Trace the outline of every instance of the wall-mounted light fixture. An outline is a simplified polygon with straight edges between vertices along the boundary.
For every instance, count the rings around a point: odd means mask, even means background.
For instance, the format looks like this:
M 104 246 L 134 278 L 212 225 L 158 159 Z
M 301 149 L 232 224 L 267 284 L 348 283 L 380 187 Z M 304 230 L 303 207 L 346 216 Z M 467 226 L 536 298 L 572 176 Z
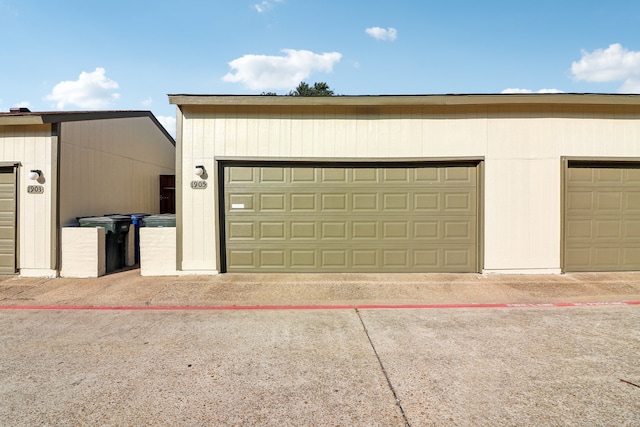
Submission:
M 35 169 L 37 170 L 30 170 L 28 177 L 31 180 L 37 180 L 42 176 L 42 172 L 43 171 Z
M 194 169 L 194 174 L 198 176 L 203 176 L 201 175 L 205 174 L 205 167 L 202 165 L 196 165 Z

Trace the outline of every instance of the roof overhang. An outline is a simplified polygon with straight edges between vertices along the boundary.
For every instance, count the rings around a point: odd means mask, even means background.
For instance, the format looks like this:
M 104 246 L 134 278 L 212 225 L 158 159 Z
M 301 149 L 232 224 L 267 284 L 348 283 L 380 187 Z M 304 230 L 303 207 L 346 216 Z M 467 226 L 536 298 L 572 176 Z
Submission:
M 110 111 L 72 111 L 50 112 L 20 112 L 0 113 L 0 125 L 40 125 L 54 123 L 111 119 L 127 118 L 148 117 L 162 132 L 175 147 L 175 140 L 153 114 L 151 111 L 123 110 L 112 110 Z
M 604 94 L 582 94 L 555 93 L 551 94 L 475 94 L 459 95 L 455 94 L 441 95 L 387 95 L 353 96 L 306 97 L 296 96 L 244 95 L 205 95 L 169 94 L 169 103 L 181 106 L 419 106 L 430 106 L 497 105 L 526 105 L 559 104 L 588 105 L 633 105 L 640 106 L 640 95 Z
M 149 111 L 68 111 L 66 112 L 22 112 L 0 113 L 0 125 L 26 125 L 55 123 L 77 121 L 107 119 L 151 116 L 153 114 Z

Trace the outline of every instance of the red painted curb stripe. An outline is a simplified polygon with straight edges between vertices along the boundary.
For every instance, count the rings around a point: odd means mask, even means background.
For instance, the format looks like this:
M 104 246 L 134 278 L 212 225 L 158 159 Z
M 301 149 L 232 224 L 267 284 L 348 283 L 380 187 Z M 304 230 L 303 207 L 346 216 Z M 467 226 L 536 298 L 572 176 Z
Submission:
M 71 306 L 55 305 L 33 306 L 0 306 L 0 310 L 64 310 L 68 311 L 77 310 L 106 311 L 229 311 L 252 310 L 327 310 L 378 309 L 460 309 L 483 308 L 537 308 L 560 307 L 584 307 L 640 305 L 640 301 L 624 301 L 622 302 L 571 302 L 549 303 L 483 303 L 475 304 L 471 303 L 463 304 L 391 304 L 387 305 L 381 304 L 346 305 L 258 305 L 236 306 Z

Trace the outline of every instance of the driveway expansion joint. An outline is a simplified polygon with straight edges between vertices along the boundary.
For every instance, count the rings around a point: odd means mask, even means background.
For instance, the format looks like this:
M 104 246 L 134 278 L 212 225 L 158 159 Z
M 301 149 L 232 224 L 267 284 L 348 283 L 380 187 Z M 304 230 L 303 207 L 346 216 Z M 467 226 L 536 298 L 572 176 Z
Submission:
M 403 407 L 394 387 L 392 383 L 381 359 L 370 336 L 367 328 L 364 322 L 358 309 L 355 307 L 355 311 L 359 319 L 365 334 L 374 353 L 383 374 L 385 378 L 389 388 L 393 396 L 395 404 L 399 409 L 404 421 L 405 427 L 411 427 Z

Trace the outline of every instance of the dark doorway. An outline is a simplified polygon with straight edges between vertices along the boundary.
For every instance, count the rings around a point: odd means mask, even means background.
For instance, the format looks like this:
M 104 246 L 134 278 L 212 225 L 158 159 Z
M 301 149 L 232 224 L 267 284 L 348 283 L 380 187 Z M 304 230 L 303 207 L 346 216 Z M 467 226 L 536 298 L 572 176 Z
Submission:
M 168 213 L 175 214 L 175 175 L 160 175 L 160 213 L 163 214 Z

